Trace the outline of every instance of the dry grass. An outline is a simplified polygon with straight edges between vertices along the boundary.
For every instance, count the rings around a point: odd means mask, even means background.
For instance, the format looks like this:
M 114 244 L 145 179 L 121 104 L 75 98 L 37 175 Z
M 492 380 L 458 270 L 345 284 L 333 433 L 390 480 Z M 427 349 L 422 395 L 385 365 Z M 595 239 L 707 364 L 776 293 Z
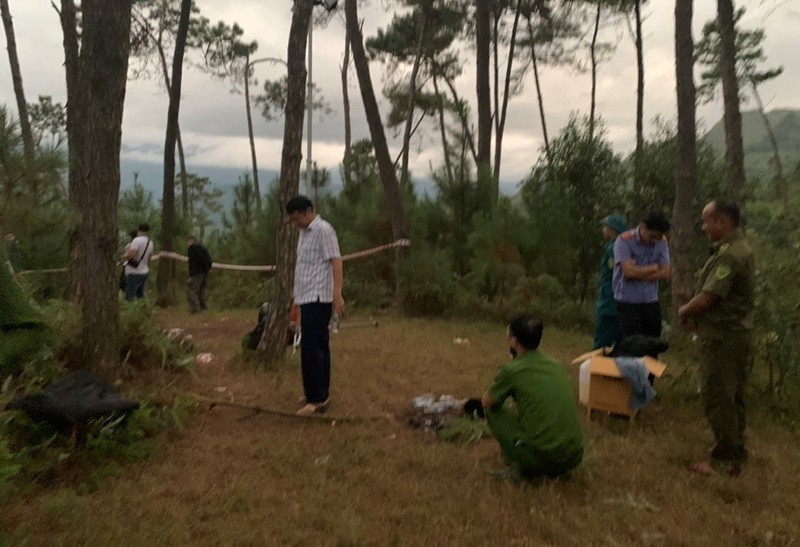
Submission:
M 238 409 L 200 406 L 184 430 L 165 439 L 153 459 L 127 467 L 92 494 L 71 488 L 24 490 L 0 511 L 0 527 L 9 542 L 36 545 L 84 544 L 335 545 L 784 545 L 800 543 L 800 476 L 797 472 L 800 450 L 797 439 L 755 408 L 750 429 L 751 459 L 740 478 L 694 476 L 685 470 L 687 463 L 710 448 L 711 438 L 691 388 L 669 388 L 663 379 L 660 401 L 644 413 L 630 432 L 624 420 L 601 419 L 585 424 L 587 451 L 585 462 L 569 481 L 520 486 L 495 482 L 485 471 L 500 464 L 499 451 L 491 438 L 469 447 L 437 442 L 396 419 L 411 397 L 427 391 L 465 396 L 479 394 L 506 358 L 503 325 L 451 323 L 386 317 L 378 328 L 344 330 L 334 336 L 333 415 L 386 416 L 387 420 L 331 425 L 265 415 L 250 416 Z M 194 333 L 199 350 L 216 354 L 212 364 L 198 367 L 197 381 L 172 383 L 174 388 L 292 411 L 300 391 L 299 356 L 289 356 L 276 370 L 255 370 L 238 359 L 239 336 L 253 326 L 255 312 L 214 313 L 199 317 L 171 311 L 159 317 L 164 326 L 184 326 Z M 565 362 L 590 344 L 587 336 L 547 331 L 543 350 Z M 453 345 L 455 336 L 469 338 L 470 346 Z M 674 377 L 683 367 L 671 366 Z

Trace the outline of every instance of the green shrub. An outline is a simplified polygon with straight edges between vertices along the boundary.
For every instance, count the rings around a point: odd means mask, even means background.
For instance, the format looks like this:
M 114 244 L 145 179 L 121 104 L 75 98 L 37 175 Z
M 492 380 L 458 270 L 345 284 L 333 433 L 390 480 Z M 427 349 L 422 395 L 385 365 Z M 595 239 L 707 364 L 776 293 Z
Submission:
M 123 301 L 120 306 L 120 360 L 133 369 L 140 370 L 157 365 L 164 369 L 193 371 L 194 359 L 187 349 L 180 346 L 179 341 L 167 339 L 153 319 L 150 306 L 145 299 L 132 302 Z M 80 313 L 77 307 L 69 302 L 59 300 L 49 302 L 44 306 L 51 326 L 56 335 L 56 349 L 55 354 L 58 360 L 79 369 L 81 361 L 79 350 L 81 335 Z
M 349 307 L 356 307 L 361 309 L 376 310 L 391 307 L 394 301 L 393 296 L 393 288 L 388 286 L 385 280 L 381 279 L 367 279 L 355 276 L 345 276 L 344 282 L 343 293 Z
M 259 274 L 251 272 L 230 271 L 214 270 L 209 277 L 209 283 L 206 290 L 208 296 L 209 306 L 215 309 L 231 309 L 242 308 L 257 309 L 266 301 L 270 300 L 274 292 L 274 282 L 272 274 Z
M 145 369 L 156 363 L 160 364 L 162 368 L 176 368 L 185 356 L 185 352 L 179 347 L 178 343 L 168 339 L 154 323 L 149 304 L 143 299 L 132 302 L 122 302 L 121 307 L 120 319 L 121 327 L 120 346 L 121 358 L 126 365 L 138 370 Z
M 88 423 L 84 445 L 76 445 L 71 439 L 68 432 L 60 432 L 48 424 L 35 422 L 30 419 L 22 412 L 7 413 L 5 418 L 0 424 L 0 493 L 11 490 L 14 478 L 18 476 L 28 481 L 47 480 L 58 476 L 68 467 L 86 467 L 88 473 L 82 474 L 85 489 L 96 490 L 107 479 L 118 475 L 121 471 L 120 464 L 142 460 L 151 456 L 155 448 L 155 437 L 171 428 L 182 428 L 196 404 L 193 400 L 186 398 L 176 398 L 171 406 L 160 408 L 145 400 L 138 409 L 126 417 L 111 416 Z
M 450 306 L 456 291 L 456 284 L 450 268 L 448 258 L 443 251 L 437 251 L 420 249 L 413 250 L 409 259 L 404 262 L 400 272 L 402 292 L 402 305 L 407 314 L 419 316 L 439 316 L 444 314 Z

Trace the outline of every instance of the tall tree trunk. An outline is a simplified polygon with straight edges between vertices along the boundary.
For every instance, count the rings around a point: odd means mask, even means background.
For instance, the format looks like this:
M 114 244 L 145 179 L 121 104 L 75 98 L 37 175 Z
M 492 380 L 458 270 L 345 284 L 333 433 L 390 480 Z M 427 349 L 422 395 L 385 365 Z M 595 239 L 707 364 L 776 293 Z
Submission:
M 341 69 L 341 78 L 343 102 L 344 128 L 344 141 L 343 174 L 344 186 L 347 187 L 352 184 L 351 157 L 352 137 L 350 111 L 350 102 L 349 97 L 348 78 L 350 62 L 350 36 L 349 31 L 346 26 L 345 33 L 345 43 L 343 63 Z
M 23 151 L 29 167 L 34 157 L 34 144 L 33 139 L 24 91 L 22 78 L 16 46 L 15 35 L 8 0 L 0 0 L 0 10 L 3 22 L 6 37 L 8 54 L 12 77 L 12 82 L 18 109 L 20 130 L 23 143 Z
M 491 42 L 489 0 L 476 0 L 475 22 L 476 26 L 476 84 L 478 119 L 478 136 L 477 159 L 478 185 L 484 192 L 491 191 L 491 171 L 490 162 L 492 129 L 491 112 L 490 71 L 490 40 Z M 489 194 L 483 197 L 490 198 Z
M 81 352 L 83 366 L 108 375 L 119 363 L 119 317 L 116 267 L 117 239 L 117 205 L 120 183 L 119 161 L 124 100 L 126 87 L 130 36 L 131 0 L 82 0 L 81 36 L 79 47 L 75 5 L 72 0 L 61 0 L 61 17 L 64 39 L 67 88 L 67 128 L 69 139 L 69 204 L 75 223 L 71 229 L 69 272 L 73 300 L 79 304 L 82 312 Z
M 734 8 L 732 0 L 717 0 L 720 41 L 720 68 L 723 91 L 725 137 L 726 147 L 726 158 L 730 170 L 728 184 L 728 189 L 731 199 L 738 201 L 742 198 L 745 182 L 742 124 L 740 109 L 738 80 L 736 72 L 736 54 Z
M 499 123 L 497 124 L 495 142 L 495 160 L 493 168 L 494 170 L 493 176 L 496 194 L 499 196 L 499 181 L 502 152 L 502 143 L 509 99 L 512 70 L 518 25 L 521 14 L 522 2 L 518 0 L 510 38 L 509 50 L 504 85 L 504 92 L 502 104 L 499 115 Z
M 642 28 L 641 7 L 641 0 L 635 0 L 634 6 L 635 16 L 635 38 L 637 65 L 637 101 L 636 124 L 636 146 L 634 158 L 634 180 L 640 180 L 642 155 L 644 142 L 643 131 L 643 125 L 644 77 L 643 42 Z
M 446 76 L 442 76 L 450 92 L 454 104 L 456 108 L 456 112 L 461 123 L 463 134 L 470 151 L 471 156 L 476 165 L 478 164 L 478 157 L 474 141 L 473 135 L 470 129 L 469 122 L 467 115 L 467 111 L 465 107 L 464 102 L 459 96 L 452 80 Z
M 499 83 L 499 24 L 501 7 L 496 4 L 492 7 L 497 10 L 493 17 L 492 48 L 492 57 L 493 71 L 492 69 L 493 83 L 492 91 L 493 99 L 493 119 L 495 139 L 495 154 L 498 146 L 497 139 L 497 135 L 499 131 L 500 114 L 499 93 L 500 86 Z M 491 179 L 491 203 L 495 203 L 499 195 L 499 190 L 493 171 Z
M 181 186 L 182 208 L 182 216 L 185 217 L 191 213 L 191 208 L 187 177 L 184 149 L 182 141 L 182 134 L 180 128 L 179 121 L 176 119 L 176 140 L 179 162 L 179 178 Z
M 589 134 L 590 138 L 594 138 L 594 132 L 596 113 L 596 93 L 597 71 L 597 64 L 596 47 L 599 30 L 602 4 L 598 2 L 593 34 L 590 46 L 591 66 L 591 91 L 589 125 Z
M 314 0 L 295 0 L 287 51 L 287 94 L 280 178 L 278 193 L 278 202 L 281 209 L 299 191 L 299 176 L 302 157 L 303 125 L 305 111 L 307 70 L 305 63 L 305 56 Z M 266 364 L 276 361 L 283 356 L 286 346 L 286 333 L 288 329 L 295 267 L 298 232 L 291 224 L 284 221 L 282 214 L 278 221 L 276 252 L 275 295 L 273 299 L 273 312 L 259 344 L 258 350 L 261 361 Z
M 775 197 L 783 203 L 785 209 L 788 205 L 789 191 L 784 174 L 783 165 L 775 133 L 766 112 L 755 82 L 751 80 L 751 86 L 754 98 L 766 129 L 773 151 L 772 163 L 775 170 L 776 181 L 775 188 Z
M 436 100 L 440 131 L 444 157 L 446 172 L 448 183 L 453 184 L 453 173 L 451 160 L 448 142 L 446 134 L 446 126 L 445 121 L 443 99 L 438 86 L 438 78 L 436 74 L 434 74 L 432 79 Z
M 678 119 L 676 143 L 676 192 L 671 221 L 672 227 L 670 240 L 672 263 L 672 327 L 677 328 L 677 309 L 692 297 L 694 274 L 690 258 L 694 239 L 694 230 L 696 214 L 695 202 L 698 190 L 696 143 L 696 92 L 693 78 L 694 58 L 694 48 L 692 32 L 693 0 L 676 0 L 675 9 L 675 56 Z
M 173 57 L 171 85 L 169 87 L 169 102 L 164 151 L 164 172 L 162 202 L 162 222 L 160 238 L 160 244 L 163 251 L 172 251 L 176 228 L 174 184 L 175 180 L 175 149 L 177 138 L 181 93 L 183 61 L 187 39 L 192 0 L 181 0 L 181 12 L 176 36 L 175 49 Z M 174 261 L 164 261 L 158 269 L 157 284 L 158 294 L 157 303 L 162 306 L 166 306 L 171 303 L 170 282 L 174 268 Z
M 408 112 L 404 129 L 403 138 L 402 158 L 400 184 L 405 187 L 409 181 L 409 170 L 410 142 L 412 133 L 414 113 L 417 93 L 417 78 L 422 57 L 423 43 L 425 36 L 427 21 L 427 15 L 421 11 L 420 16 L 422 19 L 418 29 L 418 39 L 417 48 L 410 78 L 407 108 Z
M 550 147 L 545 114 L 543 103 L 543 96 L 540 83 L 540 74 L 539 76 L 535 39 L 530 16 L 527 16 L 527 23 L 530 41 L 531 56 L 535 83 L 537 95 L 537 99 L 541 123 L 543 135 L 546 157 L 549 163 L 550 157 Z
M 182 201 L 182 216 L 190 216 L 190 206 L 185 157 L 180 128 L 179 124 L 179 120 L 176 120 L 176 135 L 180 169 L 180 177 Z M 162 73 L 167 91 L 169 97 L 171 93 L 171 80 L 167 61 L 160 37 L 157 39 L 150 33 L 151 39 L 153 39 L 157 47 L 162 68 Z
M 370 75 L 368 61 L 363 44 L 363 39 L 358 23 L 357 0 L 345 0 L 345 11 L 346 23 L 351 38 L 350 43 L 362 98 L 379 169 L 381 181 L 383 185 L 395 240 L 408 237 L 408 231 L 406 218 L 395 170 L 390 155 Z M 407 248 L 397 248 L 396 255 L 398 268 L 407 255 Z M 397 279 L 397 297 L 402 299 L 402 289 L 400 285 L 400 275 Z
M 246 62 L 245 66 L 244 83 L 244 92 L 246 108 L 247 123 L 252 165 L 253 181 L 253 186 L 256 202 L 256 208 L 260 211 L 262 206 L 258 174 L 258 169 L 251 110 L 249 86 L 249 82 L 251 70 L 250 59 L 250 55 L 248 52 L 245 58 Z

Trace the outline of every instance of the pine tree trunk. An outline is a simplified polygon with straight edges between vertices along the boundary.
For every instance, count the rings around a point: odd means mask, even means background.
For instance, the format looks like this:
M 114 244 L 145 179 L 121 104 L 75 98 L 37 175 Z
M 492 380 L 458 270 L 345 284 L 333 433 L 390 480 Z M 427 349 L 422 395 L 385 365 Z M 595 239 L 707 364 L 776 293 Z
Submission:
M 594 131 L 596 115 L 596 94 L 597 72 L 597 64 L 596 47 L 601 15 L 601 3 L 598 2 L 593 34 L 590 46 L 591 68 L 591 91 L 589 125 L 589 134 L 590 138 L 594 138 Z
M 478 135 L 477 158 L 478 183 L 483 193 L 491 189 L 491 171 L 490 162 L 492 129 L 491 110 L 490 69 L 490 44 L 491 40 L 489 0 L 476 0 L 475 22 L 476 28 L 476 83 L 478 122 Z
M 634 180 L 638 180 L 641 173 L 641 168 L 642 154 L 644 142 L 643 131 L 643 123 L 644 79 L 643 42 L 642 29 L 641 6 L 641 0 L 635 0 L 634 8 L 635 12 L 636 34 L 635 38 L 636 44 L 637 70 L 637 101 L 636 124 L 636 146 L 634 158 Z
M 257 161 L 251 110 L 249 87 L 249 83 L 251 67 L 250 62 L 250 57 L 248 52 L 246 59 L 244 81 L 244 90 L 249 142 L 251 155 L 253 179 L 253 186 L 257 209 L 260 210 L 262 206 L 261 199 Z
M 476 165 L 478 164 L 478 157 L 468 118 L 467 111 L 465 107 L 465 103 L 459 96 L 452 80 L 445 75 L 443 78 L 451 94 L 452 100 L 456 108 L 456 113 L 461 123 L 463 136 L 470 151 L 471 156 Z
M 537 99 L 542 129 L 546 157 L 549 163 L 550 157 L 550 148 L 544 107 L 543 104 L 543 96 L 540 83 L 540 77 L 538 69 L 538 64 L 536 51 L 534 34 L 530 17 L 528 15 L 527 23 L 530 40 L 531 58 L 537 95 Z
M 180 128 L 179 121 L 176 121 L 176 138 L 179 163 L 179 178 L 181 186 L 182 208 L 182 216 L 185 217 L 190 214 L 190 198 L 189 194 L 186 167 L 184 150 L 182 140 L 182 136 Z
M 278 194 L 278 203 L 281 208 L 298 193 L 302 155 L 303 125 L 305 111 L 307 70 L 305 63 L 305 56 L 314 0 L 296 0 L 292 17 L 287 54 L 288 72 L 284 133 Z M 276 361 L 284 355 L 286 346 L 286 335 L 289 324 L 298 232 L 294 226 L 284 221 L 282 214 L 278 221 L 276 249 L 275 295 L 273 299 L 273 312 L 258 347 L 259 360 L 266 365 Z
M 407 108 L 407 116 L 404 129 L 403 137 L 402 158 L 400 184 L 405 187 L 409 181 L 409 171 L 410 143 L 412 132 L 417 90 L 417 78 L 422 57 L 423 43 L 425 36 L 427 22 L 427 18 L 424 13 L 420 13 L 423 22 L 419 23 L 417 48 L 410 78 Z
M 736 72 L 736 54 L 734 8 L 732 0 L 717 0 L 720 41 L 720 69 L 723 89 L 724 121 L 726 149 L 726 158 L 730 170 L 728 182 L 728 190 L 731 199 L 738 201 L 742 199 L 745 183 L 744 160 L 742 129 L 742 122 L 740 110 L 738 78 Z
M 20 130 L 23 143 L 23 151 L 27 162 L 30 164 L 34 157 L 34 144 L 33 139 L 24 91 L 22 78 L 16 46 L 15 35 L 8 0 L 0 0 L 0 10 L 3 22 L 6 38 L 9 61 L 11 70 L 13 87 L 18 109 Z
M 351 48 L 362 98 L 379 169 L 381 181 L 383 185 L 395 240 L 408 237 L 408 231 L 406 217 L 400 193 L 394 165 L 390 156 L 374 90 L 372 85 L 368 62 L 358 21 L 356 0 L 345 0 L 345 9 L 346 21 L 351 39 Z M 396 253 L 398 268 L 407 255 L 407 250 L 399 247 Z M 402 294 L 398 279 L 398 298 Z
M 775 170 L 776 183 L 775 186 L 775 197 L 782 202 L 785 209 L 789 204 L 789 192 L 787 182 L 784 173 L 782 160 L 780 154 L 778 143 L 772 125 L 769 120 L 755 82 L 751 81 L 751 86 L 758 110 L 761 116 L 773 150 L 773 157 L 771 162 Z
M 697 212 L 695 206 L 698 191 L 696 141 L 696 91 L 693 77 L 694 59 L 694 47 L 692 33 L 693 0 L 676 0 L 675 11 L 675 26 L 676 78 L 678 119 L 676 143 L 676 192 L 671 221 L 672 227 L 670 241 L 672 264 L 672 323 L 674 328 L 678 327 L 676 310 L 693 296 L 694 274 L 690 258 L 694 239 L 694 229 Z
M 171 84 L 169 88 L 169 102 L 164 151 L 164 172 L 162 202 L 162 222 L 160 238 L 160 243 L 162 251 L 172 251 L 176 228 L 174 182 L 175 184 L 175 150 L 177 138 L 181 93 L 183 61 L 187 39 L 192 0 L 181 0 L 181 10 L 173 58 Z M 170 292 L 170 282 L 174 269 L 174 261 L 165 261 L 158 267 L 157 284 L 158 293 L 157 302 L 159 306 L 166 306 L 172 303 L 172 296 Z
M 436 100 L 437 109 L 439 120 L 440 135 L 442 143 L 445 166 L 448 183 L 452 184 L 454 182 L 453 177 L 453 173 L 449 147 L 446 132 L 446 125 L 445 121 L 443 99 L 438 86 L 438 79 L 435 73 L 432 79 Z
M 185 158 L 179 121 L 176 121 L 177 127 L 177 148 L 179 157 L 181 190 L 182 200 L 182 213 L 183 217 L 187 217 L 190 213 L 189 195 L 187 177 Z M 168 95 L 171 93 L 171 80 L 165 53 L 162 45 L 161 38 L 156 39 L 151 33 L 150 35 L 156 45 L 161 63 L 163 76 Z
M 518 25 L 521 14 L 522 2 L 518 0 L 510 38 L 509 50 L 504 85 L 504 92 L 502 104 L 500 111 L 495 140 L 495 160 L 493 168 L 494 172 L 493 174 L 495 190 L 499 197 L 499 182 L 502 153 L 502 143 L 509 99 L 512 70 Z
M 345 43 L 343 63 L 341 69 L 341 78 L 343 102 L 344 128 L 344 145 L 343 168 L 343 176 L 345 189 L 352 184 L 351 159 L 351 143 L 352 137 L 350 111 L 350 105 L 348 83 L 348 78 L 350 62 L 350 36 L 349 31 L 346 27 L 345 32 Z
M 372 85 L 368 61 L 363 44 L 363 38 L 358 23 L 357 0 L 345 0 L 345 18 L 351 39 L 350 43 L 362 98 L 378 165 L 380 177 L 384 190 L 394 238 L 396 240 L 409 237 L 406 217 L 394 166 L 390 156 L 374 90 Z M 398 274 L 403 263 L 408 256 L 408 248 L 397 248 L 395 252 L 396 262 L 396 273 Z M 398 303 L 403 301 L 403 289 L 400 276 L 396 275 L 396 296 Z
M 61 11 L 67 81 L 67 128 L 69 139 L 69 204 L 75 223 L 70 234 L 69 275 L 73 298 L 80 306 L 82 314 L 81 354 L 83 366 L 108 375 L 119 363 L 119 317 L 116 263 L 117 245 L 117 205 L 120 183 L 119 161 L 124 100 L 126 87 L 130 36 L 131 4 L 129 0 L 83 0 L 81 7 L 81 39 L 79 48 L 75 5 L 72 0 L 61 0 Z

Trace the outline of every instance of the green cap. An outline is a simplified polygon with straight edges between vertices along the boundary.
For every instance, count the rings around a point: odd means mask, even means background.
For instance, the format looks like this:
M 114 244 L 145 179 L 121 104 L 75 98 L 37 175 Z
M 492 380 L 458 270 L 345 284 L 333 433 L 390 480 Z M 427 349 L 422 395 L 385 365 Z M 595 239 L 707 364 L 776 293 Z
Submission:
M 624 218 L 619 215 L 615 214 L 611 214 L 603 219 L 602 225 L 614 230 L 617 234 L 621 234 L 627 230 L 627 224 Z

